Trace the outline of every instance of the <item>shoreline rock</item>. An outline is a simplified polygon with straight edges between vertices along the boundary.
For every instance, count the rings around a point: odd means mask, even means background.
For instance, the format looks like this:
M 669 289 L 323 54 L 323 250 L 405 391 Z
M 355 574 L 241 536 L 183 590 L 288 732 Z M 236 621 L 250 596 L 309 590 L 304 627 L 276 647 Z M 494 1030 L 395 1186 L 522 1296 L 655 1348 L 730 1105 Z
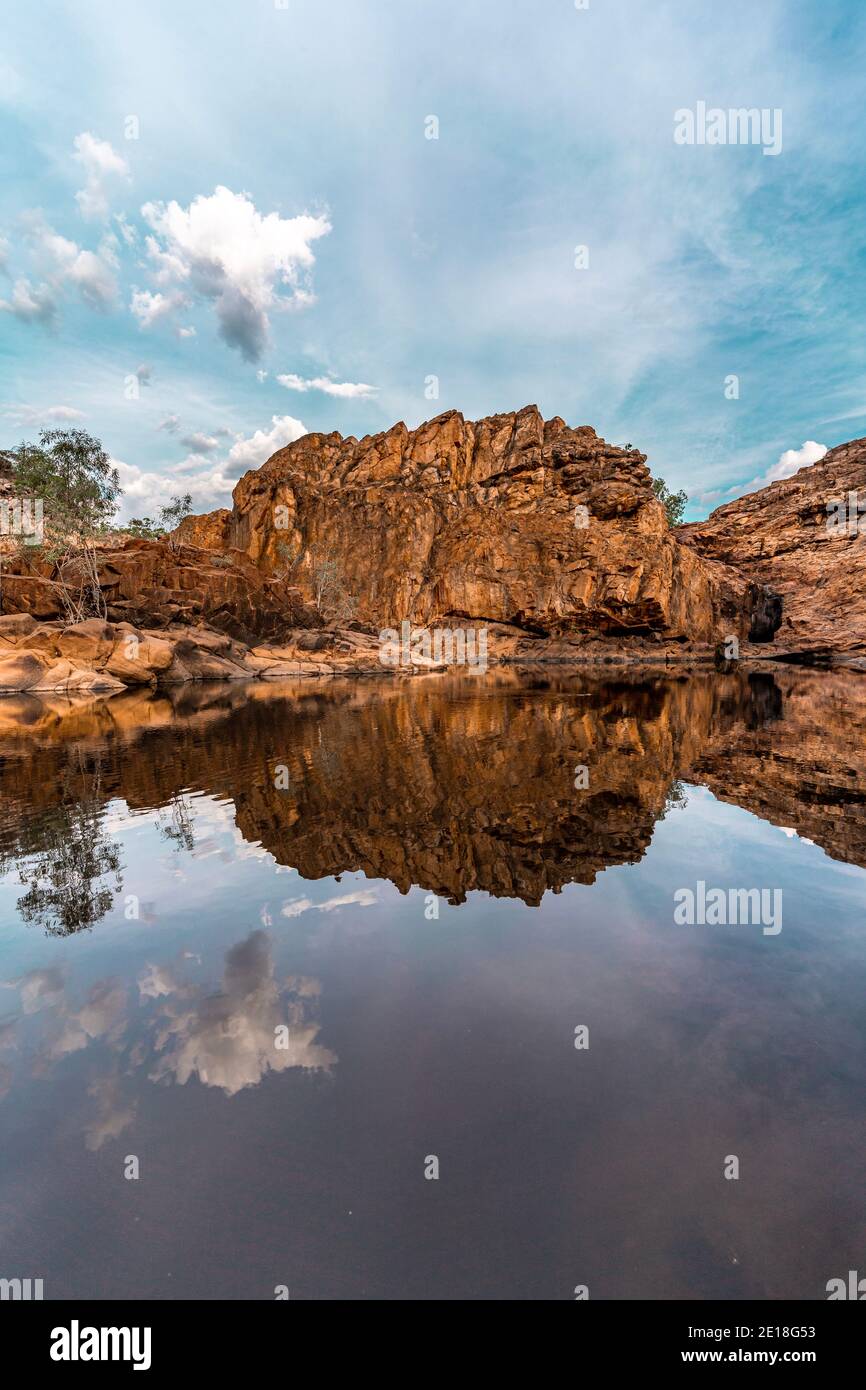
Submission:
M 433 656 L 392 668 L 382 662 L 378 634 L 385 629 L 486 631 L 490 664 L 721 666 L 733 647 L 741 660 L 866 669 L 866 516 L 833 532 L 826 522 L 833 502 L 866 501 L 866 439 L 851 441 L 785 480 L 719 508 L 705 521 L 670 529 L 642 452 L 609 444 L 586 425 L 574 429 L 530 407 L 473 422 L 450 410 L 410 432 L 403 423 L 361 440 L 334 434 L 306 434 L 239 479 L 231 508 L 186 519 L 167 540 L 106 537 L 97 547 L 96 566 L 107 617 L 65 626 L 60 593 L 46 557 L 0 540 L 0 690 L 107 690 L 193 681 L 440 672 L 455 664 L 433 646 Z
M 203 626 L 176 626 L 150 630 L 91 618 L 73 626 L 51 621 L 39 623 L 29 614 L 0 615 L 0 695 L 31 692 L 102 696 L 142 687 L 155 691 L 194 682 L 282 680 L 288 678 L 379 677 L 403 679 L 454 672 L 481 676 L 497 667 L 631 668 L 649 671 L 729 669 L 733 666 L 773 666 L 777 660 L 763 645 L 744 644 L 738 663 L 720 663 L 715 647 L 639 638 L 613 646 L 602 639 L 581 643 L 566 639 L 533 639 L 495 625 L 489 629 L 487 659 L 483 666 L 470 666 L 415 655 L 410 666 L 383 665 L 378 634 L 348 629 L 303 629 L 290 632 L 282 641 L 248 646 L 225 634 Z M 839 663 L 866 673 L 866 660 L 842 656 Z

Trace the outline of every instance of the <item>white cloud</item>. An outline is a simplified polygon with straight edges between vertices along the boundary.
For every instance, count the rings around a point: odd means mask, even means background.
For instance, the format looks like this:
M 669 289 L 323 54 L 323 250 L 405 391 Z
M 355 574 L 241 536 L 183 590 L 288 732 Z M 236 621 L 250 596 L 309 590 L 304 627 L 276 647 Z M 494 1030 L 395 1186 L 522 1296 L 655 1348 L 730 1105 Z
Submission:
M 85 186 L 75 194 L 82 216 L 88 219 L 105 220 L 108 216 L 108 201 L 106 184 L 116 177 L 128 178 L 129 170 L 126 160 L 115 151 L 109 142 L 100 139 L 89 132 L 81 132 L 73 141 L 74 152 L 73 159 L 83 167 L 85 174 Z
M 3 407 L 1 412 L 3 416 L 21 424 L 32 425 L 44 422 L 63 423 L 71 423 L 85 419 L 85 413 L 78 409 L 63 405 L 50 406 L 45 408 L 40 408 L 27 405 L 18 406 L 10 404 Z
M 165 465 L 164 472 L 148 471 L 115 458 L 110 461 L 117 468 L 123 495 L 122 512 L 124 516 L 151 514 L 180 491 L 191 493 L 195 510 L 204 511 L 226 505 L 236 481 L 244 472 L 258 467 L 275 452 L 307 432 L 302 422 L 289 416 L 273 416 L 270 429 L 255 431 L 251 436 L 233 435 L 223 426 L 209 433 L 195 432 L 183 436 L 178 442 L 191 451 L 181 462 Z M 157 427 L 172 436 L 179 432 L 180 418 L 170 414 Z M 213 454 L 222 438 L 234 440 L 226 455 L 205 460 L 203 456 Z M 139 368 L 140 373 L 150 369 Z
M 124 213 L 116 213 L 114 218 L 123 239 L 127 246 L 133 247 L 137 240 L 138 233 L 134 227 L 129 223 Z
M 225 504 L 234 484 L 225 474 L 221 465 L 216 464 L 208 468 L 201 468 L 202 461 L 199 457 L 195 460 L 201 471 L 183 477 L 182 483 L 167 474 L 143 470 L 136 466 L 115 458 L 111 459 L 112 466 L 117 469 L 123 496 L 123 512 L 130 515 L 151 514 L 180 492 L 190 492 L 196 511 L 206 511 Z
M 199 195 L 184 209 L 178 202 L 144 204 L 141 213 L 155 235 L 147 237 L 148 253 L 156 268 L 155 277 L 158 284 L 185 283 L 197 296 L 214 301 L 222 339 L 249 360 L 258 359 L 269 337 L 269 312 L 304 305 L 313 300 L 306 283 L 315 260 L 310 244 L 331 230 L 327 217 L 304 214 L 286 220 L 275 213 L 262 215 L 248 196 L 219 185 L 211 196 Z
M 799 449 L 790 449 L 783 452 L 776 464 L 772 465 L 765 474 L 755 478 L 745 487 L 735 487 L 728 490 L 735 495 L 745 495 L 761 489 L 775 482 L 789 478 L 802 468 L 820 461 L 828 451 L 827 446 L 808 439 Z
M 226 472 L 229 477 L 237 478 L 247 471 L 261 466 L 273 453 L 306 434 L 307 430 L 301 421 L 289 416 L 273 415 L 270 430 L 258 430 L 250 437 L 237 439 L 228 453 Z
M 148 328 L 158 321 L 167 317 L 178 307 L 188 304 L 188 297 L 180 292 L 165 295 L 160 291 L 155 292 L 133 289 L 129 308 L 143 330 Z
M 81 248 L 77 243 L 57 233 L 37 215 L 30 223 L 35 258 L 46 270 L 46 278 L 59 290 L 66 284 L 76 287 L 84 301 L 94 308 L 103 309 L 109 307 L 116 297 L 116 282 L 110 265 L 98 254 Z
M 47 284 L 34 285 L 27 277 L 21 277 L 14 282 L 11 297 L 7 299 L 0 299 L 0 312 L 9 313 L 23 322 L 37 322 L 47 325 L 53 322 L 56 317 L 58 305 L 57 296 Z
M 219 447 L 219 440 L 214 436 L 205 435 L 202 431 L 180 437 L 180 443 L 194 454 L 209 454 Z
M 0 301 L 0 311 L 10 313 L 24 322 L 38 322 L 48 326 L 55 320 L 61 302 L 68 288 L 76 289 L 84 303 L 97 310 L 106 310 L 116 302 L 117 287 L 114 271 L 116 239 L 104 240 L 99 253 L 82 248 L 75 242 L 57 233 L 37 211 L 24 216 L 25 235 L 33 268 L 39 280 L 22 275 L 15 280 L 11 297 Z
M 293 374 L 277 375 L 277 381 L 288 390 L 304 393 L 312 390 L 321 392 L 334 397 L 349 399 L 369 399 L 378 392 L 378 387 L 363 383 L 337 382 L 325 377 L 305 379 Z

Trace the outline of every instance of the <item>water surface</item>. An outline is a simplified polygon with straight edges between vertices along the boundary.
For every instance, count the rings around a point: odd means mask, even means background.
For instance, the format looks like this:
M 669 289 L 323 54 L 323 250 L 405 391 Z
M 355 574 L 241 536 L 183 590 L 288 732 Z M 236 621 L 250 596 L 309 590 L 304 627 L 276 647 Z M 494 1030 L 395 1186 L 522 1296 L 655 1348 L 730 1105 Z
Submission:
M 866 681 L 813 672 L 604 679 L 524 671 L 475 677 L 183 688 L 168 698 L 129 694 L 88 707 L 21 697 L 0 702 L 0 1277 L 43 1277 L 46 1298 L 272 1298 L 282 1284 L 293 1298 L 572 1298 L 582 1284 L 593 1298 L 824 1298 L 827 1281 L 864 1265 L 866 1216 L 862 1169 L 866 1083 Z M 781 890 L 783 930 L 769 936 L 760 924 L 677 925 L 673 895 L 702 881 L 709 887 Z

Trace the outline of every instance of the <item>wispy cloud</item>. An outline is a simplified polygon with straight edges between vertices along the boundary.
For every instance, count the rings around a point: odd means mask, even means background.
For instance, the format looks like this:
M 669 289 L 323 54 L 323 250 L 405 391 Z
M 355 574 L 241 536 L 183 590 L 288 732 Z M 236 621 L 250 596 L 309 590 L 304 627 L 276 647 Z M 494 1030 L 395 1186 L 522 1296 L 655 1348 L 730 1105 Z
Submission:
M 74 195 L 82 216 L 87 219 L 106 220 L 109 213 L 108 188 L 114 180 L 129 178 L 129 167 L 125 159 L 114 150 L 110 143 L 88 132 L 82 132 L 76 136 L 73 142 L 73 159 L 84 168 L 85 186 Z
M 374 397 L 380 388 L 364 383 L 339 382 L 323 376 L 307 379 L 294 374 L 279 374 L 276 379 L 286 389 L 301 393 L 316 391 L 338 398 L 349 399 L 366 399 Z

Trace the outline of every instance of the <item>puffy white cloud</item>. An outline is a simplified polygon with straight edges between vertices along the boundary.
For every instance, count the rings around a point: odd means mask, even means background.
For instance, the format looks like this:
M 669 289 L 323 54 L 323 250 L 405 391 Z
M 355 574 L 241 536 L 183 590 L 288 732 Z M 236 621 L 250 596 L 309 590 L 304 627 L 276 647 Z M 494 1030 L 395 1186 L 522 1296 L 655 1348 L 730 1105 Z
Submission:
M 783 452 L 776 464 L 772 465 L 764 474 L 753 479 L 747 486 L 730 488 L 731 494 L 744 495 L 761 489 L 775 482 L 789 478 L 802 468 L 820 461 L 828 451 L 827 446 L 808 439 L 799 449 L 790 449 Z
M 327 217 L 304 214 L 286 220 L 275 213 L 262 215 L 248 196 L 219 185 L 211 196 L 199 195 L 186 209 L 173 200 L 168 203 L 149 202 L 142 207 L 142 215 L 154 233 L 146 241 L 158 284 L 184 283 L 200 297 L 214 302 L 221 336 L 228 345 L 239 350 L 248 360 L 258 360 L 269 336 L 269 313 L 280 309 L 303 306 L 313 300 L 307 284 L 314 261 L 311 243 L 331 230 Z
M 111 458 L 112 466 L 117 469 L 123 495 L 121 511 L 125 515 L 153 514 L 160 507 L 169 503 L 180 492 L 191 494 L 196 511 L 206 511 L 225 504 L 233 486 L 232 480 L 227 477 L 219 463 L 202 470 L 200 466 L 202 461 L 200 456 L 194 459 L 200 470 L 183 477 L 181 484 L 177 478 L 165 473 L 144 470 L 117 458 Z
M 783 452 L 778 462 L 768 473 L 768 482 L 786 478 L 791 476 L 804 466 L 809 466 L 821 460 L 828 451 L 827 446 L 810 440 L 805 442 L 799 450 L 791 449 Z
M 373 397 L 378 391 L 378 387 L 363 383 L 337 382 L 325 377 L 305 379 L 293 374 L 277 375 L 277 381 L 287 389 L 303 393 L 313 390 L 335 397 L 350 399 L 363 399 Z
M 160 291 L 155 292 L 134 289 L 130 301 L 130 309 L 142 329 L 148 328 L 158 321 L 167 317 L 178 307 L 188 303 L 188 297 L 180 293 L 164 294 Z
M 275 452 L 308 432 L 302 422 L 290 416 L 273 416 L 270 429 L 259 429 L 249 436 L 237 435 L 222 426 L 207 432 L 191 432 L 180 437 L 177 441 L 190 451 L 185 459 L 172 463 L 167 462 L 161 471 L 147 471 L 117 458 L 110 460 L 117 469 L 123 494 L 121 512 L 124 517 L 153 513 L 180 492 L 191 494 L 195 511 L 205 511 L 226 505 L 237 478 L 250 469 L 257 468 Z M 157 427 L 172 436 L 178 435 L 182 423 L 177 415 L 168 415 Z M 223 449 L 230 439 L 231 445 L 225 454 L 217 454 L 221 440 Z
M 225 471 L 228 477 L 237 478 L 250 469 L 257 468 L 279 449 L 298 439 L 308 432 L 301 421 L 287 415 L 281 416 L 273 415 L 270 430 L 256 430 L 252 436 L 236 440 L 229 452 Z
M 48 326 L 56 317 L 58 306 L 58 297 L 48 284 L 34 285 L 26 276 L 15 280 L 10 298 L 0 300 L 0 312 L 9 313 L 23 322 L 37 322 Z
M 110 143 L 95 136 L 89 132 L 82 132 L 73 140 L 74 160 L 83 167 L 85 175 L 85 186 L 74 195 L 82 215 L 87 219 L 105 220 L 108 216 L 108 200 L 106 186 L 113 179 L 119 177 L 128 178 L 129 170 L 126 160 L 114 150 Z
M 35 261 L 44 271 L 45 278 L 59 294 L 68 284 L 77 289 L 83 300 L 93 308 L 106 309 L 115 301 L 117 292 L 116 282 L 111 265 L 101 255 L 82 248 L 75 242 L 59 234 L 37 214 L 28 221 L 29 235 Z
M 180 443 L 194 454 L 204 454 L 211 453 L 219 447 L 219 441 L 217 437 L 199 432 L 181 436 Z
M 74 254 L 69 257 L 62 269 L 65 278 L 78 289 L 82 299 L 92 308 L 107 309 L 116 299 L 116 283 L 110 268 L 100 256 L 92 252 L 75 248 Z

